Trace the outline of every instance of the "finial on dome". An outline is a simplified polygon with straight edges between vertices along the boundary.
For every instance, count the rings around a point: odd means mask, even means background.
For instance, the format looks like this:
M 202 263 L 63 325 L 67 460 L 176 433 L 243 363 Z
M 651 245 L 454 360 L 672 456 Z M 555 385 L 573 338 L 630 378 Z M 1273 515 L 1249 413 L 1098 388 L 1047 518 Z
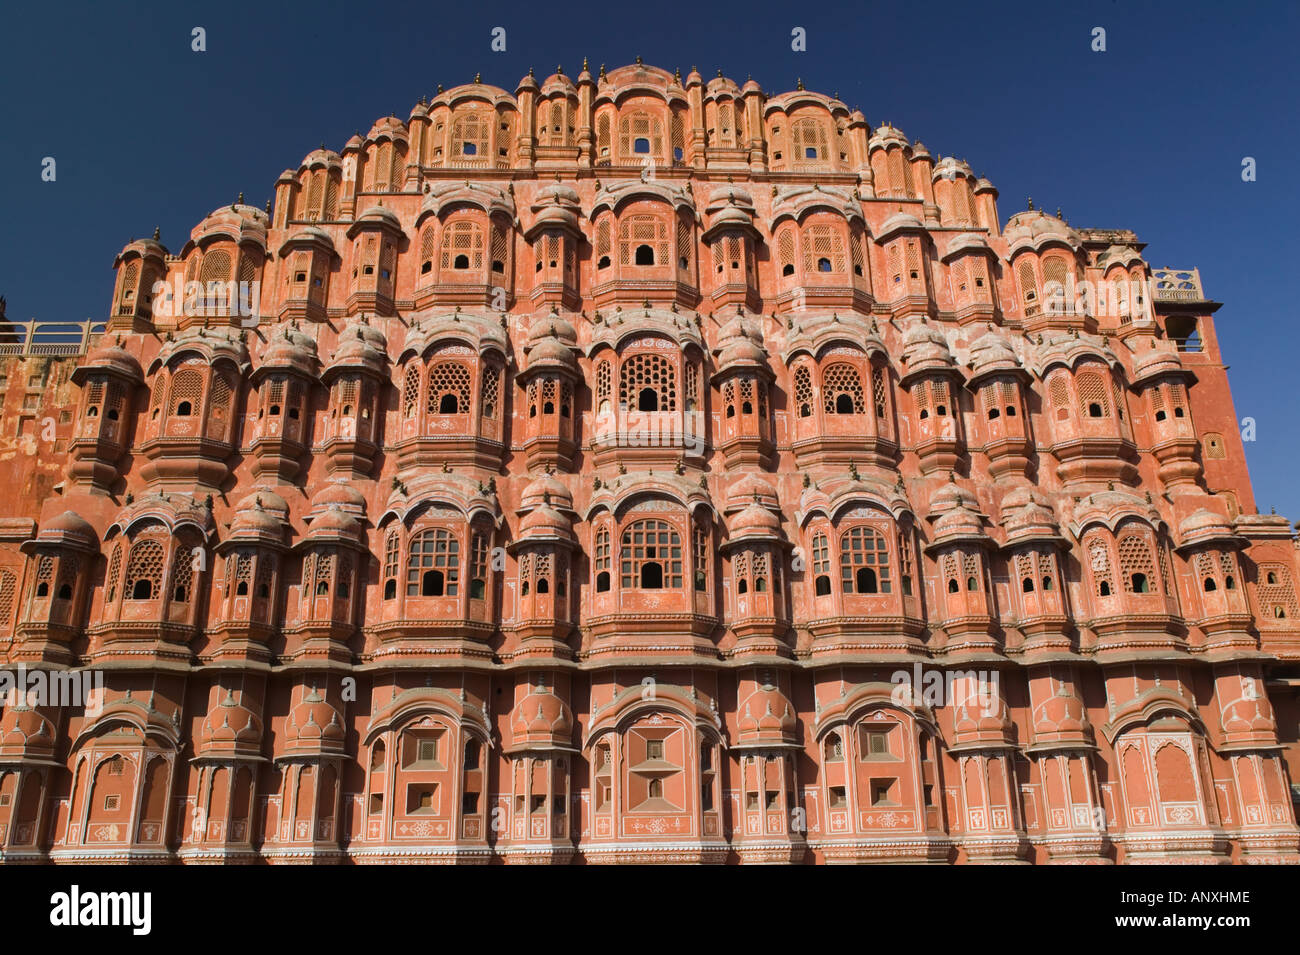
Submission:
M 716 70 L 716 74 L 717 78 L 723 78 L 723 72 L 720 68 Z
M 583 58 L 582 72 L 588 72 L 588 59 L 585 55 Z
M 797 78 L 796 87 L 797 91 L 804 91 L 805 87 L 801 78 Z
M 474 83 L 477 84 L 481 83 L 481 73 L 476 72 L 474 78 Z
M 153 241 L 160 241 L 160 228 L 156 225 L 153 234 Z
M 1032 197 L 1027 197 L 1027 207 L 1031 212 L 1034 208 Z
M 603 80 L 606 79 L 606 68 L 604 63 L 601 63 L 599 70 L 599 78 Z
M 1056 216 L 1058 219 L 1062 219 L 1062 211 L 1059 205 L 1056 210 Z
M 441 94 L 444 92 L 444 88 L 443 84 L 439 83 L 436 90 L 437 94 Z
M 564 76 L 562 64 L 557 64 L 556 72 L 558 76 Z
M 643 65 L 643 58 L 638 54 L 635 58 L 635 63 L 638 65 Z
M 265 211 L 268 216 L 270 216 L 272 209 L 272 199 L 268 198 L 265 205 Z
M 241 205 L 244 204 L 244 193 L 241 191 L 238 195 L 237 203 Z
M 680 86 L 681 82 L 680 67 L 676 67 L 674 71 L 674 75 L 676 83 Z
M 530 65 L 528 72 L 528 78 L 535 78 L 534 68 Z

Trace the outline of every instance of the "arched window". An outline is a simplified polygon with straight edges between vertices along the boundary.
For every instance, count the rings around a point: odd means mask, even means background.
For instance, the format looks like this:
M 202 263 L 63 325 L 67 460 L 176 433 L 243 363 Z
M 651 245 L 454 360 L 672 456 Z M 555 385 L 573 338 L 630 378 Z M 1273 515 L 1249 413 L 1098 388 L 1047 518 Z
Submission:
M 829 542 L 827 536 L 822 533 L 816 533 L 812 540 L 813 569 L 815 581 L 815 592 L 817 596 L 825 596 L 831 594 Z
M 624 589 L 680 589 L 682 585 L 682 548 L 679 535 L 673 526 L 663 520 L 643 520 L 633 524 L 624 530 L 621 543 L 621 565 L 622 585 Z
M 1144 594 L 1156 592 L 1155 584 L 1154 563 L 1149 542 L 1141 533 L 1130 533 L 1120 537 L 1118 547 L 1120 570 L 1125 584 L 1125 588 L 1129 593 Z
M 1092 418 L 1102 418 L 1110 415 L 1105 385 L 1101 374 L 1097 372 L 1081 372 L 1077 379 L 1077 387 L 1081 409 L 1086 416 Z
M 452 158 L 461 160 L 480 158 L 485 160 L 488 156 L 489 140 L 492 118 L 492 114 L 485 110 L 466 112 L 456 116 L 452 124 Z
M 658 216 L 647 214 L 625 216 L 620 223 L 619 252 L 621 265 L 626 266 L 634 264 L 640 266 L 670 263 L 670 245 L 667 223 Z
M 173 376 L 169 394 L 171 416 L 180 417 L 188 417 L 196 414 L 196 407 L 200 404 L 203 388 L 203 375 L 197 370 L 190 368 L 183 368 Z
M 1111 567 L 1109 550 L 1104 542 L 1100 540 L 1094 540 L 1088 547 L 1089 562 L 1093 575 L 1096 595 L 1100 597 L 1107 597 L 1113 594 L 1113 586 L 1111 578 Z
M 811 417 L 812 387 L 810 370 L 807 365 L 800 365 L 795 371 L 795 398 L 796 412 L 799 417 Z
M 407 566 L 407 596 L 454 596 L 458 595 L 459 571 L 459 541 L 448 529 L 434 528 L 421 531 L 411 542 Z
M 402 395 L 402 409 L 403 419 L 412 420 L 418 412 L 420 381 L 420 371 L 417 366 L 413 365 L 407 368 L 404 380 Z
M 824 410 L 826 414 L 865 414 L 865 409 L 863 389 L 860 376 L 856 367 L 847 363 L 835 363 L 824 369 L 822 383 Z
M 795 272 L 795 244 L 794 227 L 790 226 L 780 233 L 777 240 L 777 258 L 781 270 L 780 274 L 784 277 L 794 276 Z
M 794 121 L 791 126 L 791 147 L 793 151 L 793 160 L 795 164 L 812 163 L 829 160 L 828 139 L 825 124 L 817 119 L 803 118 Z
M 873 528 L 866 526 L 852 527 L 842 535 L 840 541 L 840 553 L 842 588 L 844 593 L 874 594 L 878 593 L 887 594 L 891 592 L 888 554 L 885 538 Z
M 124 593 L 129 600 L 150 600 L 157 596 L 161 590 L 164 555 L 163 545 L 158 540 L 146 539 L 137 542 L 132 546 L 127 563 L 127 567 L 124 584 Z
M 442 361 L 434 364 L 429 368 L 427 410 L 429 414 L 464 414 L 469 413 L 471 370 L 461 362 L 453 361 Z
M 709 553 L 709 536 L 707 528 L 697 523 L 693 530 L 694 564 L 694 589 L 699 592 L 706 591 Z
M 813 274 L 814 272 L 844 274 L 847 270 L 843 236 L 839 230 L 828 224 L 810 225 L 804 229 L 802 240 L 804 269 L 806 274 Z
M 452 222 L 444 229 L 442 239 L 441 270 L 482 270 L 484 265 L 484 237 L 482 228 L 475 222 L 468 220 L 458 220 Z
M 658 158 L 664 156 L 663 132 L 662 123 L 659 118 L 643 112 L 633 112 L 621 118 L 619 124 L 619 148 L 620 156 L 635 161 L 633 157 L 641 155 L 650 155 Z
M 634 354 L 624 359 L 620 368 L 620 387 L 619 402 L 625 408 L 635 408 L 642 411 L 676 411 L 677 386 L 675 365 L 667 357 L 656 354 Z
M 171 598 L 173 603 L 180 604 L 188 604 L 191 600 L 195 567 L 195 547 L 183 545 L 178 539 L 172 558 Z
M 596 572 L 596 592 L 608 592 L 611 586 L 610 571 L 611 562 L 610 555 L 610 534 L 608 528 L 602 527 L 596 531 L 594 553 L 594 568 Z
M 1200 352 L 1202 348 L 1201 339 L 1198 332 L 1196 319 L 1191 316 L 1172 316 L 1166 320 L 1166 333 L 1168 338 L 1173 340 L 1178 351 L 1183 352 Z
M 486 595 L 487 570 L 488 566 L 488 543 L 486 537 L 480 533 L 474 533 L 471 542 L 471 566 L 470 595 L 471 599 L 484 599 Z
M 1017 270 L 1022 297 L 1026 307 L 1027 316 L 1037 315 L 1038 311 L 1037 302 L 1038 298 L 1035 272 L 1032 261 L 1028 258 L 1024 258 L 1020 263 Z

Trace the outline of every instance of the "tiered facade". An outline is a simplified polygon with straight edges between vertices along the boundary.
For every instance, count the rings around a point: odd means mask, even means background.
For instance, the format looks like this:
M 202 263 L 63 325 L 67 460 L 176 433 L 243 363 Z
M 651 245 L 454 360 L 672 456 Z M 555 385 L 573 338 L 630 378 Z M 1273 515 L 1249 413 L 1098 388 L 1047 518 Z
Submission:
M 476 80 L 283 172 L 266 212 L 239 202 L 211 213 L 175 253 L 149 238 L 121 250 L 107 331 L 84 357 L 5 357 L 0 545 L 0 654 L 8 667 L 102 671 L 105 696 L 89 709 L 10 699 L 0 715 L 0 857 L 9 862 L 1030 862 L 1300 862 L 1288 767 L 1296 748 L 1300 627 L 1293 534 L 1283 518 L 1256 514 L 1209 302 L 1195 273 L 1152 272 L 1133 232 L 1078 229 L 1031 206 L 1002 226 L 990 182 L 828 97 L 637 65 L 522 82 L 514 95 Z

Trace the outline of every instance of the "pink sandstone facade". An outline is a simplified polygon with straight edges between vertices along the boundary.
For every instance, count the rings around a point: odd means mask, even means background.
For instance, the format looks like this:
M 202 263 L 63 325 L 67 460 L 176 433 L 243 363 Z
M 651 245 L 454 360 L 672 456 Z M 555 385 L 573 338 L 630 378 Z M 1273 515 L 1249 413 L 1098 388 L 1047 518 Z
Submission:
M 1002 224 L 992 183 L 824 96 L 636 65 L 521 82 L 515 94 L 477 82 L 448 91 L 282 173 L 267 211 L 238 202 L 208 215 L 176 252 L 149 238 L 118 255 L 110 318 L 90 348 L 3 346 L 0 650 L 4 667 L 102 672 L 104 695 L 87 708 L 10 698 L 0 714 L 0 858 L 7 862 L 945 862 L 1300 862 L 1289 770 L 1297 756 L 1299 628 L 1294 537 L 1284 518 L 1257 515 L 1212 313 L 1196 272 L 1152 271 L 1133 232 L 1078 228 L 1033 207 Z M 251 311 L 231 282 L 261 287 Z

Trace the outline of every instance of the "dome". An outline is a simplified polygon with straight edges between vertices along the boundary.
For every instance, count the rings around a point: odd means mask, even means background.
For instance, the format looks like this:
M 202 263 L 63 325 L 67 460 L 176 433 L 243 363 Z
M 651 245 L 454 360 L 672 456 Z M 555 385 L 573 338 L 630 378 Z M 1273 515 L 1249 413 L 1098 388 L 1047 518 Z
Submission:
M 137 384 L 143 382 L 143 372 L 136 358 L 123 348 L 120 338 L 110 344 L 104 344 L 102 339 L 99 347 L 89 353 L 83 363 L 73 370 L 71 377 L 74 383 L 83 385 L 91 373 L 101 371 L 116 375 Z
M 361 529 L 357 520 L 337 505 L 327 506 L 320 514 L 312 517 L 307 537 L 314 540 L 319 538 L 344 539 L 350 542 L 356 542 Z
M 227 689 L 226 696 L 209 711 L 204 720 L 200 730 L 199 753 L 205 755 L 215 752 L 231 752 L 254 754 L 260 752 L 262 735 L 262 724 L 256 715 L 247 707 L 236 701 L 231 690 Z
M 562 68 L 557 68 L 557 72 L 547 77 L 543 82 L 541 88 L 541 96 L 548 97 L 555 95 L 576 95 L 576 87 L 572 80 L 562 72 Z
M 55 747 L 55 728 L 51 721 L 22 701 L 6 708 L 0 718 L 0 757 L 52 757 Z
M 1076 251 L 1082 247 L 1082 241 L 1078 233 L 1061 220 L 1040 210 L 1031 210 L 1017 214 L 1010 219 L 1004 233 L 1010 256 L 1023 247 L 1038 250 L 1052 243 L 1063 244 Z
M 529 347 L 527 354 L 527 370 L 546 368 L 560 368 L 577 373 L 578 367 L 572 344 L 567 343 L 553 333 L 535 340 Z
M 1054 694 L 1033 709 L 1034 738 L 1036 742 L 1056 741 L 1066 737 L 1091 737 L 1092 731 L 1082 701 L 1062 684 Z
M 382 331 L 363 321 L 349 324 L 340 333 L 335 349 L 323 378 L 327 384 L 336 375 L 346 370 L 362 371 L 384 376 L 387 357 L 387 341 Z
M 396 116 L 389 115 L 376 121 L 367 135 L 368 140 L 372 141 L 382 138 L 388 138 L 405 142 L 408 138 L 406 126 L 404 122 Z
M 982 376 L 999 372 L 1020 371 L 1021 361 L 1008 341 L 991 329 L 972 343 L 969 350 L 969 365 L 972 382 Z
M 1163 375 L 1173 374 L 1183 378 L 1189 377 L 1177 352 L 1170 343 L 1158 344 L 1155 339 L 1151 339 L 1149 349 L 1136 348 L 1133 357 L 1133 374 L 1132 383 L 1136 385 Z
M 932 181 L 936 182 L 940 180 L 951 180 L 959 178 L 968 178 L 972 180 L 975 178 L 971 167 L 965 162 L 950 156 L 941 158 L 936 164 L 932 176 Z
M 728 520 L 729 532 L 733 540 L 757 537 L 772 537 L 780 534 L 781 526 L 779 518 L 769 509 L 758 503 L 752 503 Z
M 956 506 L 945 513 L 934 523 L 934 540 L 935 544 L 960 539 L 984 539 L 986 535 L 982 520 L 978 514 L 964 506 Z
M 1001 504 L 1002 524 L 1007 536 L 1007 543 L 1011 544 L 1030 538 L 1058 538 L 1059 530 L 1053 510 L 1030 487 L 1018 487 L 1003 497 Z
M 531 746 L 549 747 L 554 746 L 568 747 L 571 743 L 573 724 L 572 714 L 564 702 L 547 687 L 539 685 L 531 688 L 525 697 L 511 711 L 510 718 L 514 747 L 519 748 Z
M 761 329 L 746 322 L 742 312 L 738 311 L 736 315 L 724 322 L 718 333 L 718 346 L 715 350 L 715 367 L 719 370 L 715 374 L 715 378 L 734 366 L 760 366 L 765 372 L 768 368 L 768 353 L 764 346 Z
M 537 507 L 548 501 L 551 506 L 571 511 L 573 507 L 572 495 L 567 486 L 552 473 L 543 473 L 533 479 L 525 488 L 521 497 L 521 509 Z
M 977 743 L 1009 744 L 1013 742 L 1011 721 L 1007 707 L 1000 694 L 997 682 L 980 680 L 971 688 L 973 692 L 955 707 L 954 718 L 954 740 L 957 745 Z
M 235 509 L 237 513 L 253 508 L 264 509 L 278 513 L 282 519 L 287 519 L 289 507 L 286 501 L 276 492 L 268 488 L 258 488 L 238 502 Z
M 358 215 L 347 233 L 349 238 L 353 237 L 361 226 L 366 225 L 385 227 L 393 229 L 400 233 L 402 229 L 400 219 L 392 210 L 382 206 L 371 206 Z
M 946 370 L 954 367 L 954 362 L 943 331 L 922 319 L 913 322 L 904 332 L 902 357 L 908 369 L 907 376 L 934 369 Z
M 309 153 L 301 162 L 300 169 L 310 168 L 317 165 L 332 166 L 341 166 L 341 156 L 332 150 L 324 148 L 319 148 Z
M 314 687 L 308 691 L 300 702 L 292 708 L 285 724 L 286 747 L 285 754 L 300 753 L 343 753 L 344 729 L 339 713 Z
M 540 341 L 547 338 L 556 338 L 569 345 L 575 345 L 577 341 L 577 333 L 574 325 L 557 311 L 553 311 L 547 315 L 535 318 L 530 324 L 528 335 L 528 342 Z
M 356 487 L 345 481 L 329 481 L 312 496 L 311 503 L 313 510 L 336 508 L 363 514 L 366 507 L 366 499 Z
M 264 250 L 266 246 L 267 231 L 270 225 L 269 216 L 262 209 L 242 203 L 242 194 L 237 202 L 216 209 L 203 219 L 191 232 L 190 241 L 182 251 L 182 256 L 187 255 L 195 244 L 202 245 L 213 239 L 225 239 L 241 245 L 249 241 Z
M 534 216 L 533 221 L 524 236 L 531 241 L 542 228 L 558 228 L 576 232 L 580 230 L 581 201 L 577 192 L 572 188 L 560 182 L 551 182 L 538 189 L 530 206 Z
M 936 516 L 951 509 L 961 507 L 973 510 L 978 506 L 977 497 L 957 484 L 951 479 L 932 495 L 930 501 L 930 511 L 932 516 Z
M 991 250 L 985 238 L 979 234 L 966 232 L 958 235 L 949 241 L 941 257 L 946 262 L 964 253 L 991 253 Z
M 241 374 L 247 372 L 249 365 L 248 349 L 240 337 L 244 332 L 233 329 L 219 328 L 210 329 L 200 326 L 186 329 L 177 333 L 167 332 L 162 347 L 149 366 L 149 374 L 153 375 L 158 369 L 185 354 L 199 355 L 211 366 L 223 360 L 231 363 Z
M 1238 539 L 1225 517 L 1201 507 L 1178 524 L 1178 536 L 1181 547 L 1214 541 L 1237 542 Z
M 42 544 L 62 545 L 82 549 L 97 549 L 99 538 L 93 527 L 73 511 L 68 510 L 52 518 L 41 526 L 36 541 Z
M 770 509 L 779 509 L 779 500 L 776 490 L 763 476 L 753 472 L 745 472 L 736 477 L 731 485 L 726 504 L 727 512 L 743 509 L 756 502 Z
M 307 377 L 315 377 L 318 364 L 315 340 L 291 325 L 284 325 L 276 332 L 272 334 L 262 354 L 258 371 L 283 370 L 296 372 Z
M 873 151 L 877 148 L 884 148 L 896 144 L 902 146 L 908 146 L 907 136 L 900 130 L 887 123 L 882 123 L 882 125 L 876 128 L 870 139 L 869 150 Z
M 520 523 L 520 538 L 560 538 L 571 541 L 574 537 L 570 520 L 550 505 L 543 503 L 528 513 Z
M 1258 696 L 1244 697 L 1235 700 L 1223 707 L 1221 720 L 1224 731 L 1229 737 L 1252 736 L 1261 736 L 1267 740 L 1275 740 L 1277 727 L 1271 713 L 1271 708 L 1266 699 Z
M 248 507 L 242 507 L 236 511 L 232 519 L 228 535 L 229 539 L 249 539 L 268 540 L 280 543 L 284 540 L 285 522 L 283 516 L 258 504 Z
M 779 689 L 769 684 L 764 684 L 740 702 L 738 721 L 738 737 L 741 744 L 793 744 L 797 742 L 795 734 L 797 722 L 793 707 Z

